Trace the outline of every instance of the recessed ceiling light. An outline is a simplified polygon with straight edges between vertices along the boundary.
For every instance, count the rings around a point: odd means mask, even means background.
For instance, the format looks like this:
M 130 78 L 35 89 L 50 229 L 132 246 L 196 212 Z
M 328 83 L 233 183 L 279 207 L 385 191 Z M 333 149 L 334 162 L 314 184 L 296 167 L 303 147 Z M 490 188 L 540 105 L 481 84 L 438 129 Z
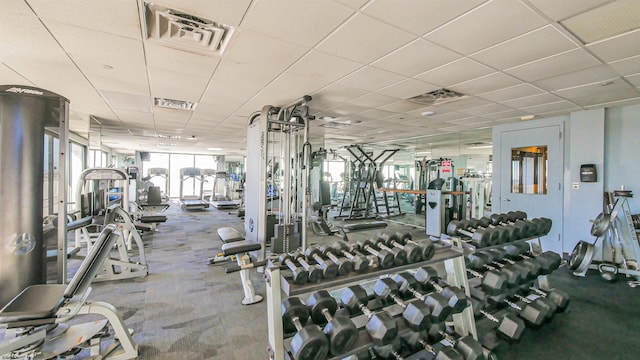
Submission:
M 112 66 L 105 64 L 101 66 L 103 67 L 103 68 L 107 70 L 113 70 L 113 66 Z
M 319 119 L 325 121 L 330 121 L 334 120 L 334 118 L 330 116 L 320 116 Z
M 601 86 L 606 86 L 610 85 L 614 83 L 614 81 L 603 81 L 605 82 L 601 82 L 600 85 Z
M 425 111 L 420 113 L 421 116 L 431 116 L 435 114 L 435 112 L 433 111 Z
M 207 148 L 207 150 L 212 151 L 219 151 L 223 149 L 219 148 Z
M 180 110 L 185 110 L 194 111 L 197 105 L 197 103 L 187 101 L 171 99 L 161 98 L 156 97 L 154 100 L 154 105 L 158 107 Z
M 174 135 L 158 134 L 159 139 L 160 138 L 167 139 L 172 139 L 176 140 L 181 138 L 181 136 L 179 135 Z
M 196 136 L 194 135 L 191 136 L 184 139 L 194 141 L 197 141 L 198 140 Z
M 491 148 L 494 146 L 492 145 L 481 145 L 477 146 L 470 146 L 466 148 L 468 149 L 486 149 Z
M 526 116 L 521 116 L 520 120 L 521 119 L 523 121 L 531 120 L 535 118 L 535 115 L 524 115 Z

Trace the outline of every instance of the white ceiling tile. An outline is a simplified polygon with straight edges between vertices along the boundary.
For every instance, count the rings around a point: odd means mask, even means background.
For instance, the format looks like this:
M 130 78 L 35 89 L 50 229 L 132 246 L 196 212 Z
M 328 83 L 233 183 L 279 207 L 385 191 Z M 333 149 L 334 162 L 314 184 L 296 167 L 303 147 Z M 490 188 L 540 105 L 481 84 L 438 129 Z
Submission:
M 207 119 L 222 119 L 227 117 L 243 104 L 242 102 L 229 98 L 219 98 L 221 97 L 214 98 L 208 97 L 205 101 L 199 102 L 192 117 L 192 118 Z
M 555 95 L 547 93 L 542 94 L 520 98 L 512 100 L 503 101 L 502 104 L 513 108 L 521 108 L 538 105 L 561 101 L 562 99 Z
M 369 91 L 374 91 L 398 82 L 406 78 L 393 73 L 368 66 L 366 66 L 345 77 L 337 82 L 339 84 Z
M 0 14 L 0 19 L 2 19 L 3 15 L 12 16 L 9 14 L 27 15 L 31 16 L 35 16 L 30 8 L 24 0 L 4 0 L 2 4 L 3 10 L 2 14 Z
M 376 93 L 371 93 L 354 99 L 348 102 L 357 105 L 370 107 L 375 108 L 395 102 L 401 99 L 397 98 L 388 96 Z
M 577 71 L 534 82 L 535 85 L 547 90 L 552 91 L 569 88 L 586 84 L 608 80 L 618 77 L 618 74 L 606 65 L 597 66 Z
M 102 91 L 101 93 L 110 105 L 116 111 L 120 110 L 124 110 L 140 112 L 144 112 L 151 113 L 151 99 L 147 96 L 143 96 L 132 94 L 111 92 L 109 91 Z
M 269 104 L 279 106 L 288 104 L 304 95 L 312 94 L 317 90 L 329 84 L 327 82 L 287 74 L 283 74 L 272 82 L 253 98 L 251 102 L 260 104 L 260 108 L 248 109 L 250 112 L 260 110 L 265 105 Z
M 438 89 L 440 87 L 413 79 L 409 78 L 394 84 L 378 90 L 377 92 L 383 94 L 397 98 L 402 99 L 407 99 L 429 92 L 433 91 Z
M 635 105 L 640 104 L 640 97 L 636 97 L 634 98 L 630 98 L 622 100 L 617 100 L 605 103 L 603 103 L 585 107 L 586 109 L 590 109 L 606 107 L 619 107 L 631 105 Z
M 465 55 L 471 54 L 547 24 L 544 19 L 518 1 L 508 0 L 495 0 L 484 4 L 424 36 L 429 40 Z
M 141 39 L 140 22 L 138 14 L 138 5 L 136 1 L 107 1 L 67 0 L 62 2 L 42 0 L 29 0 L 29 5 L 33 8 L 37 15 L 49 25 L 49 20 L 60 22 L 78 27 L 86 28 L 135 39 Z M 83 30 L 77 29 L 78 33 Z
M 636 74 L 634 75 L 630 75 L 625 77 L 632 85 L 636 87 L 640 87 L 640 74 Z
M 250 66 L 265 74 L 262 76 L 274 78 L 300 58 L 307 51 L 304 47 L 273 38 L 268 36 L 251 31 L 245 30 L 238 33 L 236 40 L 226 51 L 225 60 L 229 60 L 234 62 L 238 65 Z M 259 61 L 255 60 L 259 57 Z
M 0 83 L 2 84 L 23 85 L 34 86 L 34 84 L 2 63 L 0 63 Z
M 478 97 L 489 100 L 497 102 L 502 102 L 508 100 L 520 98 L 540 94 L 545 92 L 531 85 L 527 84 L 522 84 L 511 87 L 505 88 L 499 90 L 486 93 L 478 95 Z
M 475 95 L 521 84 L 521 82 L 510 76 L 500 72 L 496 72 L 496 73 L 471 80 L 448 87 L 449 89 L 468 95 Z
M 350 19 L 336 31 L 318 45 L 316 49 L 335 55 L 344 57 L 359 62 L 368 63 L 408 43 L 416 37 L 390 26 L 380 21 L 365 15 L 359 14 Z
M 201 55 L 151 43 L 145 43 L 145 50 L 148 67 L 176 72 L 180 72 L 192 75 L 210 77 L 220 60 L 220 58 L 216 57 Z
M 276 76 L 272 74 L 263 72 L 262 66 L 255 66 L 252 64 L 244 64 L 229 60 L 223 59 L 213 76 L 209 85 L 203 96 L 203 101 L 207 101 L 207 99 L 224 98 L 238 99 L 243 102 L 250 98 L 267 85 Z M 243 79 L 243 81 L 238 81 L 238 79 Z
M 449 50 L 425 40 L 418 39 L 372 63 L 371 65 L 388 71 L 411 77 L 452 61 L 459 58 L 457 54 Z
M 482 116 L 488 114 L 500 112 L 509 110 L 509 108 L 505 106 L 497 104 L 482 105 L 484 106 L 458 110 L 461 112 L 466 114 L 478 116 Z
M 585 106 L 608 102 L 618 99 L 632 98 L 640 95 L 635 89 L 626 82 L 621 79 L 616 79 L 611 85 L 603 86 L 597 83 L 558 91 L 554 93 L 562 97 L 570 100 L 581 106 Z
M 347 6 L 353 9 L 357 9 L 361 8 L 364 4 L 368 2 L 370 0 L 334 0 L 337 2 Z
M 286 71 L 291 74 L 329 82 L 335 81 L 349 74 L 363 66 L 362 64 L 339 57 L 327 54 L 316 50 L 312 50 L 303 57 Z
M 502 70 L 527 63 L 560 53 L 576 48 L 576 44 L 571 41 L 564 35 L 550 25 L 548 25 L 504 42 L 492 47 L 471 55 L 471 58 L 490 66 Z
M 602 63 L 583 49 L 575 49 L 569 51 L 505 70 L 505 72 L 525 81 L 529 82 L 547 78 L 578 70 L 595 66 Z
M 489 120 L 485 118 L 477 117 L 470 117 L 470 118 L 448 121 L 447 124 L 466 126 L 479 126 L 483 125 L 490 124 L 494 121 L 493 120 Z
M 357 115 L 371 119 L 382 119 L 393 115 L 394 113 L 392 112 L 378 109 L 375 109 L 360 113 Z
M 463 109 L 467 109 L 480 106 L 491 104 L 491 102 L 477 97 L 471 96 L 467 96 L 467 97 L 435 106 L 437 108 L 441 108 L 458 111 Z
M 149 74 L 152 96 L 157 97 L 188 101 L 197 102 L 201 99 L 209 81 L 209 78 L 162 70 L 149 68 Z
M 151 112 L 145 112 L 124 110 L 117 109 L 119 110 L 114 110 L 116 114 L 121 121 L 125 123 L 131 123 L 139 125 L 147 125 L 153 127 L 154 124 L 153 115 Z
M 196 16 L 202 17 L 216 22 L 235 26 L 239 25 L 249 6 L 252 0 L 215 1 L 187 0 L 163 0 L 161 5 L 171 8 Z
M 390 111 L 396 113 L 403 113 L 418 109 L 424 107 L 424 105 L 415 103 L 414 102 L 406 101 L 403 101 L 405 100 L 390 104 L 381 107 L 379 108 L 386 111 Z
M 334 83 L 316 92 L 314 92 L 313 96 L 314 100 L 320 99 L 329 100 L 335 102 L 345 102 L 367 94 L 367 92 L 362 90 L 351 87 L 345 86 L 338 84 Z
M 148 82 L 145 79 L 144 81 L 136 80 L 136 78 L 144 76 L 146 79 L 146 70 L 143 74 L 139 74 L 130 78 L 125 77 L 127 72 L 108 70 L 95 69 L 91 74 L 85 74 L 93 86 L 100 91 L 106 90 L 106 91 L 130 93 L 133 94 L 149 96 L 150 95 Z
M 342 103 L 329 109 L 328 110 L 333 113 L 337 114 L 341 116 L 345 116 L 354 115 L 362 112 L 368 109 L 367 107 L 353 104 L 346 103 Z
M 246 15 L 242 24 L 242 29 L 248 29 L 301 45 L 311 47 L 325 37 L 337 26 L 346 20 L 355 11 L 337 3 L 321 1 L 278 0 L 280 1 L 261 1 L 255 2 Z M 304 31 L 297 31 L 293 29 L 299 29 Z
M 629 75 L 636 74 L 640 73 L 640 56 L 633 57 L 609 63 L 609 64 L 615 71 L 624 76 Z
M 610 2 L 612 0 L 564 0 L 560 1 L 554 0 L 529 0 L 530 3 L 541 11 L 547 16 L 556 21 L 562 20 L 572 16 Z
M 484 118 L 496 121 L 506 119 L 518 118 L 526 114 L 525 112 L 518 110 L 509 110 L 505 111 L 483 115 Z
M 574 104 L 570 102 L 566 101 L 557 102 L 522 108 L 522 110 L 529 114 L 536 115 L 549 113 L 557 111 L 562 111 L 579 110 L 580 108 Z
M 414 34 L 418 35 L 422 35 L 466 12 L 484 2 L 486 0 L 454 1 L 434 1 L 412 0 L 403 0 L 401 7 L 396 0 L 375 0 L 364 9 L 363 12 Z
M 466 58 L 462 58 L 421 74 L 414 76 L 416 79 L 446 87 L 468 80 L 491 74 L 494 70 L 473 60 Z
M 640 44 L 640 29 L 639 29 L 592 44 L 587 45 L 587 48 L 600 58 L 606 62 L 609 62 L 623 59 L 635 56 L 640 55 L 640 46 L 629 46 L 629 44 Z

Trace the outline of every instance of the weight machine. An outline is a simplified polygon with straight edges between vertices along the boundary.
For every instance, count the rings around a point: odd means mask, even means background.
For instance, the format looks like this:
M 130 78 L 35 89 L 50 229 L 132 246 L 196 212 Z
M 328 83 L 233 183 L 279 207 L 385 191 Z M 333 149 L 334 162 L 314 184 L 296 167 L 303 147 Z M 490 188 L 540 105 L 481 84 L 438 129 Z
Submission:
M 265 258 L 267 247 L 274 253 L 290 252 L 300 246 L 306 247 L 307 204 L 309 195 L 308 184 L 310 166 L 311 148 L 309 141 L 309 109 L 305 104 L 311 100 L 311 96 L 306 95 L 287 106 L 279 107 L 268 105 L 264 106 L 261 111 L 251 115 L 248 122 L 245 197 L 245 229 L 247 241 L 262 244 L 258 257 L 259 262 Z
M 604 193 L 604 210 L 593 222 L 591 234 L 596 237 L 594 242 L 579 241 L 571 253 L 569 260 L 569 266 L 574 275 L 584 277 L 589 269 L 598 270 L 606 281 L 614 281 L 618 273 L 622 273 L 629 279 L 628 284 L 633 287 L 640 285 L 640 270 L 639 266 L 640 256 L 640 245 L 634 225 L 628 202 L 633 196 L 632 192 L 628 190 L 618 190 Z M 600 261 L 592 263 L 593 258 L 600 254 Z M 597 242 L 602 238 L 602 245 L 598 249 Z M 611 260 L 604 260 L 608 256 Z M 601 253 L 597 254 L 600 249 Z

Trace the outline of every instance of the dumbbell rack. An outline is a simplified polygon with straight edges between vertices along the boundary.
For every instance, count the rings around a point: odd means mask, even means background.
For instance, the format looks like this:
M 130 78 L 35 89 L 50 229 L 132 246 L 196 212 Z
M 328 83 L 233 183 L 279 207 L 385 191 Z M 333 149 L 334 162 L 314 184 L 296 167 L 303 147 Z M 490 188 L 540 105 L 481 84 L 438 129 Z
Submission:
M 429 265 L 443 262 L 447 271 L 447 281 L 449 285 L 464 288 L 467 296 L 471 296 L 467 277 L 464 257 L 465 251 L 461 242 L 452 242 L 440 242 L 432 259 L 425 261 L 384 269 L 377 268 L 365 273 L 354 273 L 344 276 L 339 276 L 333 279 L 323 279 L 317 283 L 300 285 L 292 283 L 281 271 L 279 266 L 270 263 L 265 270 L 269 342 L 268 349 L 270 359 L 279 360 L 292 359 L 290 352 L 290 339 L 285 339 L 284 337 L 281 307 L 283 297 L 304 295 L 316 291 L 338 289 L 357 284 L 374 281 L 380 277 Z M 459 335 L 471 335 L 477 339 L 477 334 L 473 312 L 468 306 L 463 312 L 453 315 L 453 327 Z M 351 351 L 334 358 L 340 359 L 364 350 L 371 346 L 371 339 L 365 330 L 360 331 L 360 337 Z M 384 308 L 391 316 L 402 314 L 402 309 L 397 305 L 391 305 Z M 362 329 L 367 321 L 366 317 L 361 315 L 351 318 L 358 328 Z

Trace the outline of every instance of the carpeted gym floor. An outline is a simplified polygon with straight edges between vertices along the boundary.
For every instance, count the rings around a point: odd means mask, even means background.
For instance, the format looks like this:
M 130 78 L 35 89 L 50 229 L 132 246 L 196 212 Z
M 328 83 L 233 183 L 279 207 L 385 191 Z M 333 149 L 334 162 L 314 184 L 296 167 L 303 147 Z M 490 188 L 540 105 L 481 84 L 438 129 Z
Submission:
M 266 301 L 245 307 L 239 303 L 243 295 L 238 273 L 225 274 L 223 265 L 206 265 L 206 259 L 218 252 L 222 245 L 215 230 L 220 227 L 231 226 L 243 231 L 243 221 L 234 214 L 212 208 L 206 211 L 186 212 L 174 204 L 167 212 L 168 221 L 160 225 L 155 233 L 143 234 L 150 271 L 146 278 L 94 284 L 90 299 L 105 301 L 119 309 L 128 327 L 135 329 L 134 340 L 140 346 L 140 359 L 211 359 L 246 360 L 267 358 L 267 320 Z M 539 330 L 528 330 L 521 342 L 514 345 L 504 345 L 495 352 L 500 359 L 640 359 L 640 343 L 637 339 L 640 329 L 640 289 L 629 288 L 622 279 L 612 284 L 603 282 L 596 272 L 589 273 L 586 279 L 575 278 L 562 268 L 551 277 L 552 285 L 569 293 L 572 298 L 569 310 Z M 425 231 L 392 222 L 387 230 L 410 231 L 418 235 Z M 253 272 L 252 277 L 257 293 L 264 295 L 264 283 L 261 275 Z M 336 237 L 314 237 L 310 242 L 335 242 Z M 371 233 L 355 233 L 352 240 L 374 235 Z M 412 214 L 394 219 L 411 223 Z

